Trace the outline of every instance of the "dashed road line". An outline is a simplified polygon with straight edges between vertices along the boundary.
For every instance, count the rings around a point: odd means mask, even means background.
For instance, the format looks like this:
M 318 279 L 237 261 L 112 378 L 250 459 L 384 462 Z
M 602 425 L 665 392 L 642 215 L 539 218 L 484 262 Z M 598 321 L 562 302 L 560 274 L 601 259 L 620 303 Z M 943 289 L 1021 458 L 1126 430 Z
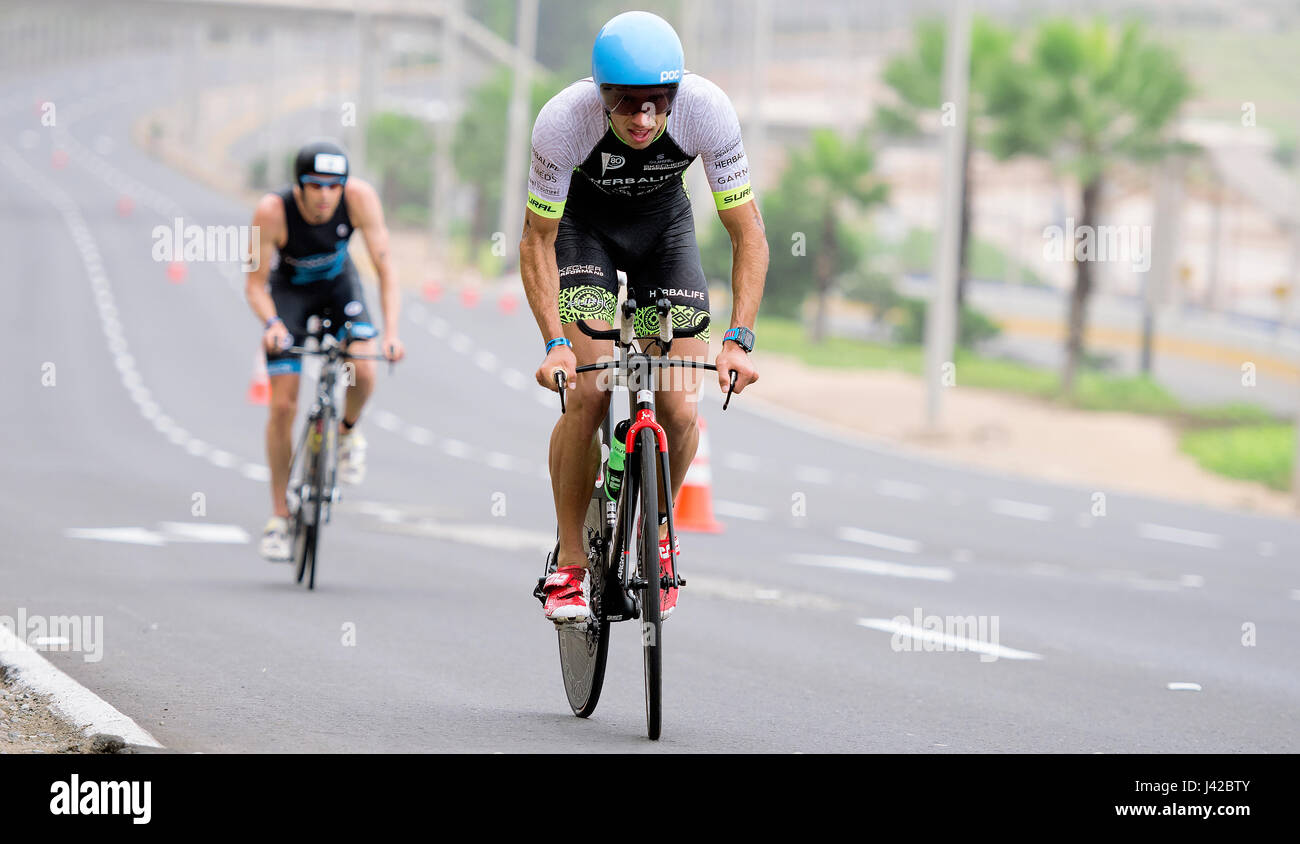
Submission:
M 1043 660 L 1042 655 L 1031 652 L 1003 646 L 999 644 L 915 626 L 895 619 L 861 618 L 856 623 L 862 627 L 909 638 L 916 642 L 931 643 L 941 646 L 933 650 L 946 650 L 969 651 L 997 659 L 1026 660 Z M 926 651 L 926 648 L 913 646 L 910 651 Z
M 1040 521 L 1051 521 L 1053 513 L 1052 508 L 1044 505 L 999 498 L 995 498 L 989 501 L 989 507 L 992 512 L 1010 517 Z
M 921 543 L 915 540 L 883 534 L 852 527 L 840 527 L 835 534 L 842 540 L 905 553 L 918 553 L 921 549 Z
M 799 565 L 843 570 L 875 575 L 944 582 L 951 582 L 954 577 L 953 571 L 945 567 L 919 566 L 855 557 L 824 555 L 795 555 L 791 560 Z
M 1138 534 L 1144 538 L 1210 549 L 1222 549 L 1222 537 L 1216 534 L 1144 522 L 1139 525 Z

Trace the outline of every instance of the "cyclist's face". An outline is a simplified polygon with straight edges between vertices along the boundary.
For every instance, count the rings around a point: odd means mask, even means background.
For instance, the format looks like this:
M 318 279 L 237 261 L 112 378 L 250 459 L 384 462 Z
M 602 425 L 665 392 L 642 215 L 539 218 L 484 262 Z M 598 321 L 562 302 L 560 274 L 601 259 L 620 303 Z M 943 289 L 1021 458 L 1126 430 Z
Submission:
M 341 199 L 344 187 L 340 184 L 323 185 L 308 182 L 300 186 L 302 205 L 317 220 L 327 219 L 333 215 Z
M 610 113 L 610 119 L 616 133 L 622 140 L 634 148 L 640 149 L 648 146 L 659 134 L 666 122 L 668 116 L 665 112 L 657 110 L 652 102 L 647 101 L 642 104 L 641 110 L 629 115 L 620 114 L 616 112 Z

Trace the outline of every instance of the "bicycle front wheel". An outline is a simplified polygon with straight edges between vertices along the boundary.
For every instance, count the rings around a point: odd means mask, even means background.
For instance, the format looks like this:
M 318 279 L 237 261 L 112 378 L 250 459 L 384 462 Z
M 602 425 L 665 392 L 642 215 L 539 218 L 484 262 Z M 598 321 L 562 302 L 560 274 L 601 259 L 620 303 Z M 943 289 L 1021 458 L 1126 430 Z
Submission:
M 658 508 L 659 486 L 657 474 L 658 456 L 656 436 L 650 428 L 644 428 L 639 432 L 636 446 L 639 457 L 640 539 L 638 553 L 638 576 L 645 583 L 642 600 L 642 635 L 647 724 L 648 735 L 651 740 L 659 740 L 661 728 L 662 662 Z

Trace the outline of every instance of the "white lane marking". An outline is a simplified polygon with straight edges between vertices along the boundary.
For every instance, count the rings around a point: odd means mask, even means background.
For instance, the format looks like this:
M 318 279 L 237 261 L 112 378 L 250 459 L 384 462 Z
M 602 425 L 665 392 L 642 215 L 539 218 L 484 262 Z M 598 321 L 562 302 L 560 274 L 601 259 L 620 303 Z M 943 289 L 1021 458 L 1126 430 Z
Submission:
M 391 432 L 397 432 L 400 428 L 402 424 L 401 420 L 392 413 L 385 410 L 376 409 L 371 412 L 376 425 L 385 430 Z
M 267 482 L 270 478 L 269 468 L 265 465 L 249 463 L 245 463 L 241 467 L 240 471 L 243 476 L 251 480 L 261 482 Z
M 714 509 L 717 514 L 722 516 L 762 522 L 768 520 L 770 512 L 767 508 L 719 499 L 714 501 Z
M 801 482 L 821 484 L 827 485 L 832 483 L 833 478 L 832 473 L 828 470 L 823 468 L 804 465 L 796 466 L 795 473 L 795 478 Z
M 689 586 L 697 596 L 701 596 L 794 609 L 826 611 L 838 611 L 842 606 L 831 598 L 817 594 L 794 592 L 769 588 L 745 581 L 738 581 L 695 575 L 690 580 Z
M 407 424 L 404 434 L 409 441 L 418 445 L 428 445 L 432 443 L 434 438 L 433 433 L 427 429 L 417 425 Z
M 921 548 L 921 543 L 915 540 L 883 534 L 852 527 L 840 527 L 835 534 L 842 540 L 907 553 L 918 553 Z
M 1166 685 L 1169 690 L 1182 691 L 1201 691 L 1202 689 L 1201 685 L 1197 683 L 1185 682 L 1171 682 Z
M 1217 549 L 1222 548 L 1222 537 L 1215 534 L 1149 523 L 1140 523 L 1139 528 L 1139 535 L 1144 538 L 1164 541 L 1204 548 Z
M 1011 517 L 1041 521 L 1051 521 L 1053 512 L 1049 506 L 998 498 L 994 498 L 988 503 L 992 512 Z
M 208 454 L 209 461 L 214 465 L 220 468 L 231 468 L 235 465 L 236 459 L 231 453 L 218 449 L 216 449 Z
M 250 541 L 249 534 L 242 528 L 236 525 L 222 524 L 211 524 L 192 522 L 162 522 L 158 524 L 162 530 L 167 541 L 233 544 L 244 544 Z
M 729 469 L 740 471 L 758 472 L 760 465 L 759 459 L 753 455 L 737 452 L 727 452 L 720 456 L 720 461 L 723 466 Z
M 139 527 L 119 527 L 117 528 L 71 528 L 64 531 L 64 535 L 69 538 L 147 545 L 158 547 L 164 546 L 166 542 L 162 534 Z
M 441 441 L 440 446 L 443 452 L 452 457 L 465 457 L 469 455 L 472 449 L 469 445 L 461 441 L 453 439 L 445 439 Z
M 877 575 L 946 582 L 951 581 L 955 575 L 951 569 L 943 567 L 915 566 L 855 557 L 824 555 L 796 555 L 792 558 L 794 563 L 801 565 L 845 570 Z
M 488 351 L 482 351 L 475 355 L 475 365 L 487 372 L 494 372 L 498 365 L 497 357 L 492 353 Z
M 517 390 L 522 390 L 529 384 L 529 380 L 522 373 L 515 369 L 507 368 L 500 373 L 500 379 L 507 387 Z
M 80 727 L 84 736 L 102 733 L 117 735 L 130 744 L 161 748 L 161 744 L 131 719 L 86 688 L 55 667 L 5 626 L 0 624 L 0 662 L 13 672 L 19 684 L 36 692 L 51 697 L 51 707 L 67 721 Z
M 1258 542 L 1257 551 L 1260 556 L 1271 557 L 1275 555 L 1276 551 L 1276 547 L 1275 543 L 1267 541 Z
M 440 338 L 445 336 L 449 330 L 449 324 L 443 317 L 434 316 L 429 320 L 428 330 L 434 336 Z
M 449 346 L 456 352 L 460 354 L 467 354 L 471 349 L 473 344 L 471 340 L 467 335 L 458 332 L 453 334 L 449 341 Z
M 1181 575 L 1179 582 L 1182 586 L 1194 588 L 1198 588 L 1204 586 L 1204 577 L 1200 575 L 1191 574 Z
M 900 498 L 908 500 L 921 500 L 928 494 L 926 488 L 915 483 L 885 479 L 879 479 L 873 486 L 874 491 L 879 495 Z
M 918 627 L 892 619 L 879 619 L 861 618 L 856 622 L 859 626 L 884 632 L 908 637 L 916 641 L 936 643 L 948 649 L 969 651 L 997 658 L 1019 660 L 1039 660 L 1044 659 L 1040 654 L 1002 646 L 997 644 Z
M 453 525 L 424 520 L 392 525 L 388 530 L 408 535 L 427 537 L 507 550 L 532 550 L 543 552 L 552 550 L 555 542 L 554 533 L 537 532 L 497 525 Z
M 1300 589 L 1292 589 L 1290 593 L 1290 599 L 1300 601 Z
M 485 460 L 488 465 L 499 470 L 509 471 L 513 469 L 516 463 L 515 458 L 500 452 L 492 451 L 485 454 Z
M 236 524 L 205 524 L 200 521 L 160 521 L 159 526 L 168 542 L 220 542 L 227 545 L 242 545 L 248 541 L 248 532 Z

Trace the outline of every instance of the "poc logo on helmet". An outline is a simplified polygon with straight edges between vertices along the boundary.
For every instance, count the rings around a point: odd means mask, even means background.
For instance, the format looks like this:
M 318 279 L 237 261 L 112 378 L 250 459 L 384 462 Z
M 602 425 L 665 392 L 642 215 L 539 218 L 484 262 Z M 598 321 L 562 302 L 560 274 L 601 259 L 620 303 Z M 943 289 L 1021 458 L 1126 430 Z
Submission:
M 661 72 L 660 82 L 680 81 L 681 71 L 679 70 L 666 70 Z

